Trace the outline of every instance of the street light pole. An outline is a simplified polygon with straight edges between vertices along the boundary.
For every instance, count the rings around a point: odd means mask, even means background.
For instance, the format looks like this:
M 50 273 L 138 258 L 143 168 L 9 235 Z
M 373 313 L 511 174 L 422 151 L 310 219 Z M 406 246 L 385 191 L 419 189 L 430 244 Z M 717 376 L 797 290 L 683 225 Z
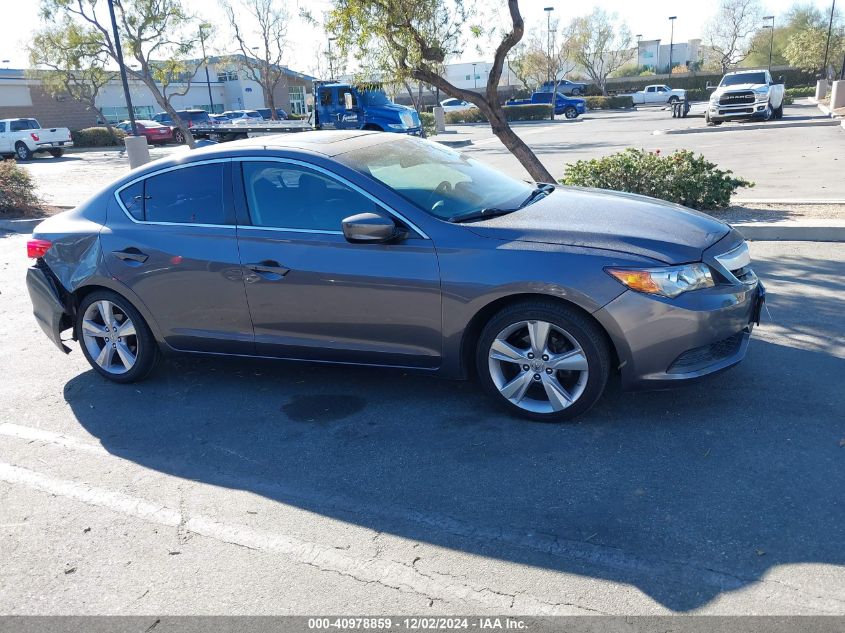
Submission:
M 829 51 L 832 32 L 832 25 L 834 16 L 835 6 L 835 0 L 832 0 L 828 32 L 823 65 L 822 69 L 822 73 L 825 73 L 827 68 Z
M 330 75 L 329 80 L 334 80 L 333 59 L 331 47 L 331 43 L 337 39 L 336 37 L 328 37 L 328 53 L 329 61 L 330 69 L 329 67 Z
M 552 54 L 551 49 L 551 36 L 550 17 L 551 13 L 554 9 L 554 7 L 545 7 L 544 10 L 547 15 L 547 58 L 548 62 L 547 73 L 547 82 L 551 82 L 551 71 L 552 73 L 551 65 L 552 67 L 551 58 Z
M 764 29 L 771 29 L 770 38 L 770 47 L 768 65 L 768 70 L 771 71 L 772 60 L 773 46 L 774 24 L 775 18 L 774 14 L 770 16 L 765 16 L 761 19 L 766 20 L 771 20 L 771 24 L 763 26 Z
M 637 39 L 637 59 L 636 63 L 638 70 L 640 66 L 639 60 L 640 62 L 640 44 L 642 36 L 642 34 L 636 34 L 635 36 Z
M 118 29 L 114 9 L 113 0 L 107 0 L 108 7 L 112 26 L 116 55 L 119 68 L 126 102 L 133 136 L 138 136 L 137 127 L 129 89 L 127 75 L 122 53 Z
M 477 88 L 477 84 L 476 67 L 477 63 L 472 63 L 473 71 L 473 73 L 474 87 Z
M 670 41 L 670 45 L 669 62 L 668 71 L 671 76 L 673 65 L 673 46 L 674 26 L 674 22 L 678 16 L 670 16 L 669 18 L 671 26 Z
M 205 69 L 206 80 L 211 112 L 214 113 L 214 105 L 212 93 L 210 85 L 210 79 L 208 65 L 208 60 L 206 57 L 206 52 L 204 43 L 205 41 L 205 29 L 211 27 L 207 22 L 199 25 L 199 34 L 201 42 L 201 50 L 203 57 Z

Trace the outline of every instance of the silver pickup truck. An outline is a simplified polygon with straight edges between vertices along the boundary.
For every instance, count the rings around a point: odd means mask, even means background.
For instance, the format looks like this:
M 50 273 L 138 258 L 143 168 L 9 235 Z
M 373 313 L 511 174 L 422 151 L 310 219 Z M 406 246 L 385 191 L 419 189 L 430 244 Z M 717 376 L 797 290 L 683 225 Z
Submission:
M 755 119 L 768 120 L 772 118 L 780 119 L 783 115 L 784 85 L 782 80 L 774 82 L 768 70 L 741 70 L 725 74 L 717 87 L 710 97 L 705 116 L 708 125 L 720 125 L 724 120 L 741 119 Z

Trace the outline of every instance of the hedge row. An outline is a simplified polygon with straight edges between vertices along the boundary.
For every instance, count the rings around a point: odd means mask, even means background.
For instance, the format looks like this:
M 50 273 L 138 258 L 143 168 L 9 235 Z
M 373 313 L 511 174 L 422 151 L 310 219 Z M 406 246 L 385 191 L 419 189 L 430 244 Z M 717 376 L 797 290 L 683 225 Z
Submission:
M 719 83 L 722 77 L 722 73 L 699 73 L 692 75 L 675 75 L 670 78 L 662 76 L 632 77 L 626 78 L 617 82 L 609 82 L 607 86 L 608 90 L 615 93 L 626 93 L 644 89 L 648 85 L 665 83 L 674 88 L 691 90 L 700 89 L 705 89 L 708 83 L 715 86 Z M 816 75 L 814 71 L 792 68 L 783 70 L 771 70 L 774 78 L 783 76 L 786 86 L 800 86 L 815 85 Z M 597 92 L 596 85 L 589 85 L 587 94 L 593 94 Z
M 123 131 L 116 128 L 111 128 L 114 134 L 110 134 L 108 128 L 104 127 L 92 127 L 70 132 L 75 147 L 81 147 L 85 148 L 92 147 L 105 147 L 122 145 L 122 140 L 126 135 Z
M 504 106 L 503 110 L 508 121 L 530 121 L 550 119 L 551 115 L 551 106 L 546 104 L 527 104 L 523 105 L 518 105 Z M 483 122 L 488 121 L 479 108 L 473 108 L 464 111 L 456 112 L 450 112 L 445 114 L 446 123 L 451 124 Z
M 618 109 L 623 108 L 632 108 L 634 104 L 631 96 L 616 96 L 612 97 L 598 96 L 585 96 L 587 108 L 591 110 Z

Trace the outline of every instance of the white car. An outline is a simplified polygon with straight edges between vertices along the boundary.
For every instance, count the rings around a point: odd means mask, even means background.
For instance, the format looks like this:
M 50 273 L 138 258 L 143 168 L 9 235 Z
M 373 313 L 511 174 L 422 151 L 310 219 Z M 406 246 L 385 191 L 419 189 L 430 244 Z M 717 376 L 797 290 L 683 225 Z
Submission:
M 58 158 L 63 155 L 65 148 L 73 146 L 70 131 L 66 128 L 55 128 L 43 129 L 37 120 L 32 118 L 14 118 L 10 119 L 0 119 L 0 156 L 14 155 L 18 160 L 30 160 L 36 152 L 48 152 L 54 157 Z
M 223 116 L 225 116 L 233 122 L 243 120 L 249 123 L 254 123 L 264 121 L 263 117 L 255 110 L 235 110 L 223 112 Z
M 752 119 L 767 121 L 772 118 L 779 119 L 783 117 L 783 104 L 785 93 L 785 88 L 782 77 L 775 81 L 767 69 L 755 69 L 730 72 L 724 75 L 720 83 L 710 97 L 705 116 L 708 125 L 718 125 L 727 120 Z
M 444 111 L 444 113 L 465 111 L 478 107 L 466 101 L 455 98 L 451 98 L 439 102 Z

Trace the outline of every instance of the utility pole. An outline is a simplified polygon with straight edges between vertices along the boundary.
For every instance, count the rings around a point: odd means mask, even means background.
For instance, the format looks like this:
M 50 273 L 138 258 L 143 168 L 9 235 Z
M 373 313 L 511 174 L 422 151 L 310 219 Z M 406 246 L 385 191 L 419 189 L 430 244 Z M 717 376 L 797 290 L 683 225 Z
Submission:
M 329 69 L 330 75 L 329 80 L 334 80 L 333 61 L 332 51 L 331 47 L 331 43 L 337 39 L 336 37 L 328 37 L 328 51 L 329 63 L 330 67 Z
M 211 25 L 207 23 L 204 23 L 199 25 L 199 34 L 201 42 L 201 50 L 203 57 L 205 69 L 206 80 L 211 112 L 214 113 L 214 105 L 212 93 L 210 85 L 210 79 L 208 65 L 209 61 L 206 56 L 205 43 L 205 29 L 210 29 Z
M 547 58 L 548 62 L 547 75 L 547 82 L 551 82 L 552 78 L 551 77 L 552 67 L 551 58 L 552 54 L 551 49 L 551 34 L 550 17 L 551 13 L 554 9 L 554 7 L 545 7 L 544 10 L 547 15 Z
M 826 73 L 827 68 L 828 64 L 828 58 L 831 38 L 832 32 L 832 25 L 834 16 L 835 6 L 835 0 L 832 0 L 831 11 L 830 13 L 829 26 L 826 45 L 823 65 L 822 69 L 822 73 Z
M 124 93 L 126 103 L 133 136 L 138 136 L 137 127 L 129 89 L 127 75 L 122 53 L 119 34 L 114 9 L 113 0 L 107 0 L 108 7 L 110 15 L 113 33 L 116 55 L 121 77 Z
M 673 46 L 674 26 L 674 22 L 678 16 L 670 16 L 669 18 L 671 26 L 670 41 L 669 64 L 668 68 L 668 72 L 671 76 L 673 65 Z
M 773 46 L 774 25 L 775 17 L 774 15 L 770 16 L 764 16 L 762 20 L 771 20 L 771 25 L 764 25 L 763 29 L 771 29 L 770 38 L 770 47 L 768 65 L 768 70 L 771 71 L 772 60 Z
M 473 73 L 474 87 L 477 88 L 477 82 L 476 67 L 477 63 L 472 63 L 473 71 Z
M 642 36 L 642 34 L 636 34 L 635 36 L 637 39 L 637 58 L 636 62 L 637 68 L 639 71 L 640 65 L 640 44 Z

